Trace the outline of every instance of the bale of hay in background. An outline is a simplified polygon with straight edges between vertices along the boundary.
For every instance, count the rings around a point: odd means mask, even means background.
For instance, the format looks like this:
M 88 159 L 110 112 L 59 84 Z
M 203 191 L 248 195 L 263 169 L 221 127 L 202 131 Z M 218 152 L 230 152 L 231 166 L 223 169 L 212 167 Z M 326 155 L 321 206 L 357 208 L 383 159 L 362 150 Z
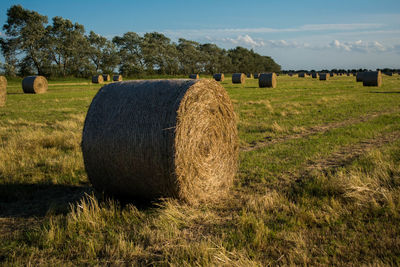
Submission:
M 253 78 L 253 75 L 251 73 L 247 73 L 246 76 L 248 78 Z
M 100 84 L 103 83 L 103 76 L 101 75 L 94 75 L 96 76 L 92 76 L 92 83 L 96 83 Z
M 190 74 L 189 77 L 191 79 L 199 79 L 199 74 Z
M 356 75 L 356 82 L 362 82 L 363 80 L 362 81 L 363 72 L 358 72 Z
M 381 71 L 372 71 L 368 72 L 364 72 L 362 76 L 363 86 L 377 86 L 377 87 L 381 86 L 382 82 L 382 76 Z
M 113 75 L 113 81 L 122 81 L 123 80 L 122 75 Z
M 0 107 L 4 106 L 6 102 L 7 92 L 7 80 L 5 76 L 0 76 Z
M 222 73 L 217 73 L 219 74 L 214 74 L 213 77 L 216 81 L 222 81 L 220 82 L 224 81 L 224 74 Z
M 276 80 L 276 74 L 274 73 L 261 73 L 259 77 L 259 86 L 260 88 L 269 87 L 275 88 L 277 83 Z
M 47 92 L 48 87 L 48 83 L 46 78 L 42 76 L 27 76 L 29 77 L 25 77 L 22 81 L 22 88 L 24 93 L 39 94 Z
M 254 73 L 253 76 L 255 79 L 258 79 L 260 75 L 260 73 Z
M 106 74 L 101 75 L 103 76 L 103 81 L 110 81 L 110 75 Z
M 388 76 L 392 76 L 393 75 L 392 72 L 385 72 L 384 74 Z
M 245 83 L 245 77 L 244 73 L 236 73 L 232 74 L 232 83 L 237 84 L 237 83 L 241 83 L 241 84 Z
M 311 77 L 312 75 L 312 78 L 318 78 L 319 74 L 318 76 L 318 73 L 312 73 Z
M 330 74 L 328 73 L 320 73 L 319 76 L 319 80 L 329 80 Z
M 305 78 L 306 77 L 306 73 L 302 72 L 298 74 L 298 77 Z
M 112 83 L 102 87 L 93 100 L 89 108 L 84 125 L 82 140 L 82 149 L 84 162 L 88 177 L 95 189 L 122 199 L 149 201 L 165 197 L 177 198 L 193 204 L 212 201 L 221 197 L 231 186 L 238 164 L 238 138 L 235 113 L 230 99 L 224 88 L 217 81 L 203 79 L 199 80 L 179 79 L 181 80 L 142 80 Z

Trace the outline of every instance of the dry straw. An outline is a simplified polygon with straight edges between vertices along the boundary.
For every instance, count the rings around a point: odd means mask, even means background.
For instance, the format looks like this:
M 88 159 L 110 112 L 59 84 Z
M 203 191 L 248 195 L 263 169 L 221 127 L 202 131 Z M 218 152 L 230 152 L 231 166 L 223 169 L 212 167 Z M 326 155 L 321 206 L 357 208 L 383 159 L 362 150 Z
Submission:
M 377 86 L 377 87 L 381 86 L 382 82 L 382 76 L 381 71 L 372 71 L 368 72 L 364 72 L 362 76 L 363 86 Z
M 122 81 L 123 80 L 122 75 L 114 75 L 113 77 L 113 81 Z
M 220 82 L 224 81 L 224 74 L 222 73 L 217 73 L 219 74 L 214 74 L 213 77 L 216 81 L 222 81 Z
M 48 83 L 46 78 L 42 76 L 27 76 L 29 77 L 25 77 L 22 81 L 22 88 L 24 93 L 39 94 L 47 92 L 48 87 Z
M 244 73 L 234 73 L 232 76 L 232 83 L 236 84 L 237 83 L 241 83 L 241 84 L 245 83 L 245 78 L 246 80 Z
M 104 74 L 102 75 L 103 77 L 103 81 L 110 81 L 110 75 L 108 74 Z
M 103 76 L 101 75 L 94 75 L 96 76 L 92 76 L 92 83 L 96 83 L 100 84 L 103 83 Z
M 190 74 L 189 77 L 191 79 L 199 79 L 199 74 Z
M 358 72 L 356 75 L 356 82 L 362 82 L 363 80 L 363 72 Z
M 259 77 L 259 87 L 261 88 L 266 87 L 270 87 L 275 88 L 277 83 L 276 80 L 276 74 L 274 73 L 261 73 Z
M 203 203 L 218 199 L 227 192 L 231 185 L 238 167 L 238 138 L 236 124 L 236 116 L 230 99 L 224 88 L 216 81 L 203 79 L 199 80 L 181 79 L 183 80 L 142 80 L 113 83 L 102 87 L 92 101 L 84 125 L 82 141 L 82 149 L 85 166 L 89 179 L 97 190 L 124 199 L 148 201 L 166 197 L 177 198 L 192 204 Z
M 328 73 L 320 73 L 319 76 L 319 80 L 323 81 L 324 80 L 329 80 L 330 74 Z
M 6 97 L 7 91 L 6 93 L 7 84 L 7 80 L 4 76 L 0 76 L 0 107 L 5 105 L 6 101 Z

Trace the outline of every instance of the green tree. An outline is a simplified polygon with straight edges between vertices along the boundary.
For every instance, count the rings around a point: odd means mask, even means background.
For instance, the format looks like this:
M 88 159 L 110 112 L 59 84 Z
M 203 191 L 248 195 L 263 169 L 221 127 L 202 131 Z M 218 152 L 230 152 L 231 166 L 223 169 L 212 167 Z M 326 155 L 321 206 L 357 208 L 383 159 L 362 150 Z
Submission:
M 116 67 L 120 63 L 120 59 L 116 47 L 114 43 L 99 35 L 91 31 L 88 37 L 86 37 L 90 45 L 88 51 L 88 55 L 92 63 L 94 64 L 96 72 L 102 71 L 104 73 L 112 73 Z
M 178 40 L 178 44 L 177 48 L 179 52 L 179 56 L 180 66 L 181 72 L 185 74 L 195 73 L 199 73 L 203 70 L 201 62 L 201 57 L 200 44 L 197 42 L 188 40 L 181 38 Z
M 117 36 L 112 39 L 112 42 L 116 45 L 119 58 L 120 58 L 119 71 L 121 73 L 125 76 L 129 76 L 129 75 L 142 73 L 144 70 L 144 61 L 141 49 L 142 43 L 142 38 L 137 34 L 133 32 L 127 32 L 121 37 Z

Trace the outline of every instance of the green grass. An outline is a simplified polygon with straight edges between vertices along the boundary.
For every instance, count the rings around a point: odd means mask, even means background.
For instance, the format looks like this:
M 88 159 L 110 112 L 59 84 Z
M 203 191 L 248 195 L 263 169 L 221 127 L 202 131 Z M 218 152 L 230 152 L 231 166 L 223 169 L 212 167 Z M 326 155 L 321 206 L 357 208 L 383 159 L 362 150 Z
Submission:
M 279 76 L 277 89 L 259 89 L 255 79 L 248 79 L 244 85 L 232 85 L 229 77 L 222 83 L 230 95 L 239 118 L 238 128 L 242 150 L 240 154 L 240 167 L 230 196 L 217 202 L 197 207 L 192 207 L 173 200 L 163 200 L 150 207 L 136 207 L 131 204 L 124 205 L 93 193 L 84 170 L 80 145 L 83 123 L 89 104 L 101 85 L 93 85 L 82 79 L 60 80 L 49 81 L 49 93 L 40 95 L 24 95 L 20 87 L 21 81 L 16 79 L 9 82 L 7 105 L 0 109 L 0 262 L 5 265 L 198 265 L 257 266 L 293 264 L 298 265 L 400 265 L 400 77 L 396 75 L 392 77 L 385 76 L 382 88 L 364 87 L 352 77 L 335 77 L 327 81 L 305 78 Z M 170 78 L 153 76 L 148 78 Z

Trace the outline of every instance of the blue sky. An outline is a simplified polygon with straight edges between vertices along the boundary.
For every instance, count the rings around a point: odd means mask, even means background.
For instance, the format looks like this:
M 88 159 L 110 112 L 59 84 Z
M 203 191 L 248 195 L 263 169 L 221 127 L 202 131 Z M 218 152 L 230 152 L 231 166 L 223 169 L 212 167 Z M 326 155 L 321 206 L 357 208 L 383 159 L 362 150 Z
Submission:
M 91 30 L 109 38 L 131 31 L 141 34 L 155 31 L 163 33 L 174 41 L 181 37 L 203 43 L 210 42 L 224 48 L 239 46 L 250 48 L 261 54 L 270 56 L 285 69 L 359 68 L 363 67 L 372 69 L 385 67 L 400 68 L 400 0 L 388 0 L 306 1 L 262 1 L 210 0 L 202 1 L 182 0 L 168 1 L 154 0 L 150 1 L 118 0 L 109 1 L 75 0 L 64 1 L 44 0 L 0 0 L 0 25 L 6 22 L 6 9 L 15 4 L 20 4 L 25 8 L 34 10 L 47 17 L 61 16 L 84 25 L 87 32 Z

